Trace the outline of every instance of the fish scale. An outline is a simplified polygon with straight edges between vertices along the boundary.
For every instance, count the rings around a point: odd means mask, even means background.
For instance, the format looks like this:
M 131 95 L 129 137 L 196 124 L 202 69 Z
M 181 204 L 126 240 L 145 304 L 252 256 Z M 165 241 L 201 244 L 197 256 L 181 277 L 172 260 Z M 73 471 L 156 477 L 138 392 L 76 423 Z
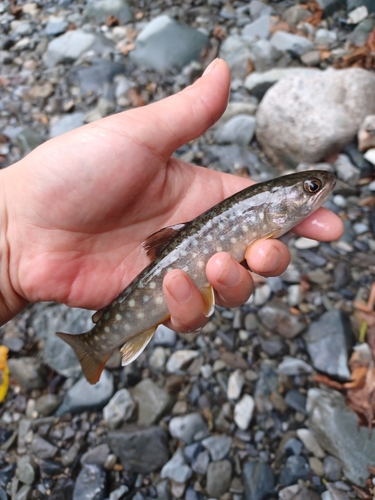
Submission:
M 139 274 L 111 304 L 94 314 L 93 320 L 96 324 L 90 332 L 76 335 L 58 332 L 57 335 L 73 347 L 81 363 L 84 374 L 90 383 L 97 383 L 107 360 L 115 349 L 121 347 L 123 365 L 128 364 L 141 354 L 151 339 L 158 325 L 169 319 L 169 313 L 163 294 L 163 282 L 165 275 L 173 269 L 181 269 L 187 273 L 201 292 L 206 306 L 205 315 L 211 315 L 214 305 L 214 294 L 205 274 L 206 263 L 216 252 L 228 252 L 237 262 L 244 260 L 247 248 L 258 241 L 284 234 L 321 206 L 331 193 L 335 184 L 335 177 L 331 172 L 315 170 L 293 174 L 250 186 L 223 201 L 189 222 L 164 228 L 150 236 L 143 245 L 152 262 Z

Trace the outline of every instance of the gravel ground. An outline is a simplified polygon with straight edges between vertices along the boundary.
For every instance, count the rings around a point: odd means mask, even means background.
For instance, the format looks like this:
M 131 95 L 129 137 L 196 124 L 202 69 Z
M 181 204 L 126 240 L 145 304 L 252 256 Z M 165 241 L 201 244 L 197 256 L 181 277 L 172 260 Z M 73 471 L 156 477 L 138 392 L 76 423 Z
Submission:
M 285 171 L 306 169 L 313 162 L 336 173 L 339 182 L 327 206 L 343 219 L 346 231 L 339 241 L 324 244 L 289 234 L 283 237 L 292 255 L 292 263 L 281 277 L 257 280 L 256 292 L 244 306 L 230 310 L 218 308 L 200 333 L 182 335 L 160 326 L 151 345 L 132 365 L 122 369 L 118 353 L 111 358 L 98 385 L 91 387 L 81 376 L 80 366 L 71 349 L 54 335 L 55 331 L 86 332 L 93 312 L 52 304 L 34 304 L 0 329 L 3 344 L 9 348 L 10 390 L 0 408 L 0 499 L 160 499 L 283 500 L 373 498 L 369 466 L 375 467 L 375 434 L 358 425 L 358 417 L 346 403 L 344 393 L 317 383 L 316 373 L 342 384 L 351 378 L 349 359 L 353 352 L 370 352 L 371 342 L 360 334 L 364 327 L 356 305 L 368 300 L 375 270 L 375 201 L 373 121 L 367 119 L 358 148 L 356 135 L 366 115 L 375 113 L 373 84 L 375 5 L 371 0 L 323 1 L 300 6 L 295 1 L 226 3 L 221 0 L 175 2 L 107 0 L 93 2 L 62 0 L 55 2 L 0 1 L 0 166 L 5 169 L 44 141 L 104 116 L 158 100 L 191 84 L 216 55 L 228 61 L 232 75 L 231 95 L 227 112 L 211 131 L 175 152 L 181 159 L 207 167 L 264 181 Z M 340 78 L 322 82 L 322 69 L 341 68 Z M 277 118 L 288 110 L 295 126 L 280 125 Z M 312 89 L 291 93 L 308 79 Z M 308 144 L 312 136 L 314 140 L 313 159 Z M 371 328 L 372 306 L 366 320 Z

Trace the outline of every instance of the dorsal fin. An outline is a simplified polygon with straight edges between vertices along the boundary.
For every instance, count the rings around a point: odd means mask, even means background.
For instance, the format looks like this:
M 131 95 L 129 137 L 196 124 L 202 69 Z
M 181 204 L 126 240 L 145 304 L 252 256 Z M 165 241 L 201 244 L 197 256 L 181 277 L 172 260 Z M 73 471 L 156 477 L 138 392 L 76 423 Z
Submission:
M 142 244 L 146 251 L 147 256 L 149 256 L 151 260 L 153 260 L 160 255 L 160 254 L 166 246 L 176 235 L 185 225 L 187 223 L 180 223 L 182 224 L 177 224 L 163 228 L 156 232 L 150 235 Z

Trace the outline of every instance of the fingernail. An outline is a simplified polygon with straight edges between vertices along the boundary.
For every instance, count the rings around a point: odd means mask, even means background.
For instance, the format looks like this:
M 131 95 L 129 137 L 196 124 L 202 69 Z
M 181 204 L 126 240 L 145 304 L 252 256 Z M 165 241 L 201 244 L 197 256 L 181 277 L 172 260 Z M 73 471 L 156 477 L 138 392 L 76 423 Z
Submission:
M 181 274 L 176 274 L 168 284 L 167 288 L 169 292 L 176 302 L 181 303 L 187 302 L 191 298 L 192 294 L 192 288 L 190 283 L 185 275 Z
M 216 58 L 209 64 L 203 73 L 202 76 L 205 76 L 209 74 L 214 68 L 219 60 L 219 58 Z
M 229 255 L 227 255 L 222 263 L 218 278 L 217 279 L 218 282 L 226 286 L 231 287 L 238 285 L 241 279 L 241 275 L 240 271 L 233 261 Z

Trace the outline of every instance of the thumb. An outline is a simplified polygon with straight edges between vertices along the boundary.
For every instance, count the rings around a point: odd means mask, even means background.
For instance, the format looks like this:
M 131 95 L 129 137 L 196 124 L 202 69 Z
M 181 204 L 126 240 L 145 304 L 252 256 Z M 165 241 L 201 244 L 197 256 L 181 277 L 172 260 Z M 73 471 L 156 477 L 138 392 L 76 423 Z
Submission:
M 230 81 L 230 75 L 228 67 L 223 60 L 215 59 L 207 68 L 202 77 L 193 84 L 182 91 L 158 102 L 117 115 L 122 126 L 127 127 L 127 135 L 136 138 L 139 144 L 140 139 L 145 146 L 156 152 L 163 158 L 168 158 L 176 150 L 184 144 L 200 136 L 220 118 L 227 105 Z M 129 121 L 133 122 L 130 128 Z

